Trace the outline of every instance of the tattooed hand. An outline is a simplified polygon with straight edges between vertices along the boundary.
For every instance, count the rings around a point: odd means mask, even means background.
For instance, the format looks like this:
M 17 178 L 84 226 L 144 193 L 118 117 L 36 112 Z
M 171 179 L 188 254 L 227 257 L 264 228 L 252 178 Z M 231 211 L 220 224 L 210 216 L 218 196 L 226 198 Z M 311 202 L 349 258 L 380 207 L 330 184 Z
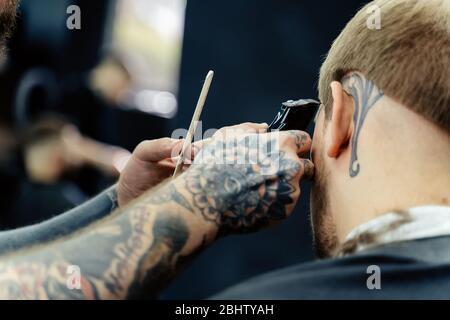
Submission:
M 263 134 L 235 135 L 228 137 L 215 137 L 213 141 L 198 154 L 192 167 L 175 182 L 185 195 L 187 199 L 191 200 L 194 211 L 201 214 L 205 220 L 209 221 L 217 226 L 219 234 L 252 232 L 288 217 L 292 211 L 300 194 L 300 187 L 299 183 L 301 178 L 310 178 L 313 174 L 313 165 L 311 161 L 299 158 L 299 154 L 307 153 L 311 146 L 311 140 L 307 133 L 298 131 L 288 131 Z
M 122 172 L 117 186 L 118 200 L 119 206 L 123 206 L 141 195 L 146 191 L 172 176 L 177 160 L 173 155 L 178 155 L 181 150 L 184 140 L 178 140 L 166 138 L 155 140 L 145 141 L 138 145 L 123 171 Z M 225 127 L 219 130 L 217 134 L 227 131 L 256 132 L 267 128 L 267 124 L 244 123 L 235 126 Z M 187 160 L 192 160 L 195 155 L 207 141 L 200 141 L 195 143 L 193 148 L 188 151 Z

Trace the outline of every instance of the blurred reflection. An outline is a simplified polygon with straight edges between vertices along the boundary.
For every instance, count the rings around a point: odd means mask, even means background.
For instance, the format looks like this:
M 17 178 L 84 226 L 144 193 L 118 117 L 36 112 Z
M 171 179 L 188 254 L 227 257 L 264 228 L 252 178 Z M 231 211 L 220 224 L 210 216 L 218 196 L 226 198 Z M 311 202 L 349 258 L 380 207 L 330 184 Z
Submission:
M 116 20 L 114 24 L 113 47 L 121 51 L 126 51 L 128 55 L 128 64 L 137 86 L 149 89 L 176 93 L 178 88 L 178 75 L 183 37 L 184 21 L 184 16 L 186 4 L 186 0 L 119 0 L 117 5 Z
M 173 118 L 177 112 L 177 97 L 172 93 L 167 91 L 146 89 L 138 85 L 130 69 L 123 58 L 123 54 L 111 53 L 103 62 L 92 71 L 89 81 L 91 89 L 101 97 L 112 107 L 117 107 L 126 110 L 135 110 L 167 119 Z
M 117 177 L 131 154 L 124 149 L 104 144 L 82 135 L 76 127 L 60 116 L 54 115 L 46 115 L 35 121 L 21 132 L 15 146 L 10 145 L 9 150 L 3 149 L 3 156 L 0 162 L 0 176 L 2 186 L 9 186 L 4 192 L 10 196 L 1 198 L 2 215 L 0 219 L 3 228 L 14 228 L 30 224 L 47 219 L 79 204 L 86 200 L 89 195 L 77 182 L 77 178 L 81 177 L 85 168 L 97 171 L 97 175 Z
M 114 183 L 129 154 L 127 150 L 111 145 L 118 145 L 131 151 L 140 141 L 170 135 L 168 121 L 176 115 L 178 106 L 176 97 L 183 35 L 185 0 L 39 0 L 22 0 L 16 32 L 9 44 L 9 58 L 0 70 L 0 185 L 2 196 L 0 200 L 0 228 L 14 228 L 40 221 L 61 213 L 84 201 Z M 80 6 L 82 14 L 82 29 L 75 32 L 66 28 L 66 8 L 70 3 Z
M 184 22 L 184 16 L 186 4 L 185 0 L 118 0 L 113 36 L 112 46 L 117 52 L 121 52 L 122 61 L 131 75 L 132 87 L 121 98 L 120 105 L 132 109 L 166 118 L 171 118 L 175 116 L 177 111 L 177 101 L 176 96 L 178 89 L 178 78 L 181 56 Z

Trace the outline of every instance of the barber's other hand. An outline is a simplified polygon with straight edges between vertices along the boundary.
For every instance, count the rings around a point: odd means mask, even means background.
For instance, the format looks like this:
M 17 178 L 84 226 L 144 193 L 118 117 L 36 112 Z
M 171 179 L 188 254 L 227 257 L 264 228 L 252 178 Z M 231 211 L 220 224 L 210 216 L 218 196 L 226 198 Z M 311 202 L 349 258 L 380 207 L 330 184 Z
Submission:
M 184 141 L 167 138 L 161 138 L 163 139 L 145 141 L 138 145 L 121 173 L 117 188 L 118 202 L 120 206 L 124 206 L 132 200 L 138 197 L 146 191 L 162 182 L 173 174 L 176 163 L 171 157 L 176 150 L 180 150 Z
M 248 134 L 222 138 L 216 136 L 196 157 L 194 163 L 189 169 L 174 182 L 177 188 L 191 203 L 193 210 L 216 227 L 219 235 L 231 233 L 245 233 L 255 231 L 284 219 L 290 215 L 300 195 L 300 178 L 312 178 L 314 170 L 312 162 L 306 159 L 301 159 L 299 155 L 307 153 L 311 147 L 311 139 L 307 133 L 299 131 L 288 131 L 260 134 Z

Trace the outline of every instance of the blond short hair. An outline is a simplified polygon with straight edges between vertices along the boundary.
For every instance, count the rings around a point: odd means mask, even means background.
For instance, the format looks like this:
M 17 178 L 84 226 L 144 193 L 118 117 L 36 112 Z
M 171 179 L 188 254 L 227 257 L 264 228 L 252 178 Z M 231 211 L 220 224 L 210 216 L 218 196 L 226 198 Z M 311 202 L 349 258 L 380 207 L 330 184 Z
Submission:
M 340 35 L 334 42 L 325 61 L 321 67 L 319 85 L 319 97 L 324 104 L 327 119 L 331 119 L 331 96 L 330 85 L 332 81 L 341 81 L 344 75 L 352 71 L 359 71 L 372 81 L 389 96 L 446 130 L 450 133 L 450 0 L 375 0 L 363 7 L 347 25 Z M 376 5 L 380 8 L 381 26 L 380 30 L 368 28 L 367 23 L 369 15 L 367 11 L 372 5 Z

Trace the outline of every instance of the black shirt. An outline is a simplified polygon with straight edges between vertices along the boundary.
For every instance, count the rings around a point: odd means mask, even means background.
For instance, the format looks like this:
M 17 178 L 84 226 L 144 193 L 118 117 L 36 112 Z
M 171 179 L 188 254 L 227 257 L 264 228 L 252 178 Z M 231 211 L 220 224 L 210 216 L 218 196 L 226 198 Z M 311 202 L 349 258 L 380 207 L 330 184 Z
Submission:
M 450 299 L 450 236 L 446 236 L 386 245 L 362 251 L 346 257 L 325 260 L 303 264 L 260 276 L 231 288 L 213 297 L 213 299 Z M 367 282 L 373 283 L 369 277 L 375 273 L 369 266 L 379 266 L 380 274 L 380 289 L 368 289 Z

